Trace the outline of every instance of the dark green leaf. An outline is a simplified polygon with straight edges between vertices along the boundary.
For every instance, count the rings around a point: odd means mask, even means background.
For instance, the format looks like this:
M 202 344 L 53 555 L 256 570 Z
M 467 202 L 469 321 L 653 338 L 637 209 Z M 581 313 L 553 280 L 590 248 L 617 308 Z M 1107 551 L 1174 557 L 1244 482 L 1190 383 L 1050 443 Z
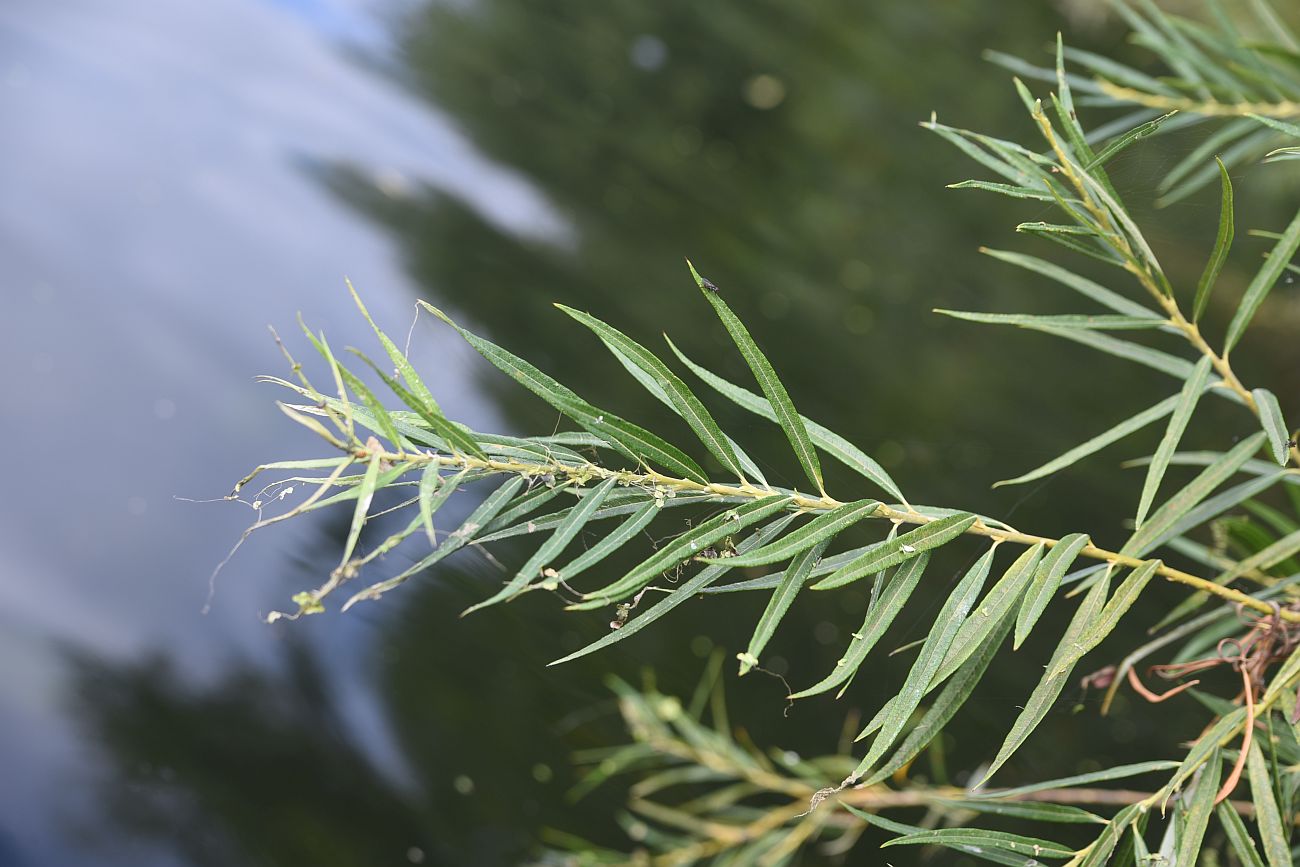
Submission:
M 552 662 L 548 666 L 559 665 L 590 654 L 627 638 L 664 616 L 674 608 L 692 598 L 702 589 L 726 573 L 731 568 L 725 559 L 704 568 L 694 576 L 679 585 L 645 612 L 577 651 Z M 778 535 L 793 519 L 795 515 L 785 515 L 755 533 L 740 544 L 737 549 L 741 553 L 765 543 Z
M 805 472 L 821 494 L 825 494 L 819 460 L 802 418 L 796 411 L 788 393 L 769 362 L 750 335 L 747 329 L 722 298 L 717 288 L 700 276 L 688 259 L 687 264 L 696 283 L 723 323 L 753 373 L 777 418 Z
M 839 506 L 816 517 L 812 521 L 764 548 L 737 557 L 731 565 L 735 567 L 748 567 L 768 564 L 784 560 L 823 541 L 829 541 L 846 529 L 870 517 L 881 504 L 875 500 L 860 500 Z
M 774 591 L 764 612 L 757 624 L 745 653 L 741 654 L 739 674 L 743 676 L 758 663 L 759 656 L 810 574 L 830 540 L 826 539 L 814 543 L 812 547 L 801 551 L 795 555 L 781 582 Z M 728 564 L 734 568 L 737 564 L 732 562 Z M 738 555 L 737 559 L 747 555 Z
M 853 634 L 849 647 L 830 674 L 813 686 L 792 694 L 790 698 L 804 698 L 825 692 L 847 681 L 851 678 L 897 616 L 913 592 L 928 562 L 929 554 L 921 553 L 898 570 L 892 579 L 885 586 L 875 606 L 869 608 L 861 628 Z
M 616 581 L 599 590 L 583 594 L 584 601 L 568 607 L 575 610 L 583 610 L 607 605 L 639 590 L 662 573 L 697 555 L 729 535 L 787 508 L 792 501 L 792 497 L 770 496 L 743 504 L 705 521 L 672 540 Z
M 1135 522 L 1136 529 L 1141 529 L 1172 457 L 1205 388 L 1211 369 L 1211 358 L 1207 356 L 1202 358 L 1186 381 L 1169 421 L 1164 435 L 1149 466 L 1139 502 Z
M 1199 321 L 1207 305 L 1217 279 L 1230 250 L 1234 236 L 1233 189 L 1227 168 L 1217 156 L 1216 160 L 1221 174 L 1221 211 L 1217 238 L 1211 256 L 1199 281 L 1194 303 L 1193 322 Z
M 1262 266 L 1252 279 L 1244 294 L 1237 311 L 1229 325 L 1224 343 L 1224 356 L 1230 353 L 1242 336 L 1266 296 L 1278 279 L 1300 245 L 1300 211 L 1284 231 Z
M 811 587 L 815 590 L 824 590 L 839 587 L 903 562 L 915 556 L 920 552 L 939 547 L 961 536 L 978 520 L 967 513 L 959 513 L 951 516 L 931 521 L 916 529 L 878 546 L 874 546 L 855 560 L 849 563 Z
M 879 464 L 847 440 L 819 424 L 801 416 L 807 430 L 814 443 L 828 454 L 881 487 L 885 491 L 906 502 L 896 484 Z M 702 380 L 724 396 L 753 413 L 773 421 L 778 418 L 769 401 L 720 377 L 690 359 L 668 339 L 669 346 L 679 359 Z

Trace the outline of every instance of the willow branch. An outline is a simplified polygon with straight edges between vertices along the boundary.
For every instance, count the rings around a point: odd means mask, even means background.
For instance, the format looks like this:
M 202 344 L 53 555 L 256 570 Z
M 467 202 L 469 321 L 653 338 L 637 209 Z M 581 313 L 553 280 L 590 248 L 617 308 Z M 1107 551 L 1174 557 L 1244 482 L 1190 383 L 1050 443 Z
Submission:
M 1243 117 L 1252 114 L 1282 120 L 1300 118 L 1300 102 L 1287 100 L 1259 102 L 1242 101 L 1229 103 L 1212 100 L 1199 100 L 1186 97 L 1175 97 L 1150 93 L 1117 85 L 1104 79 L 1097 79 L 1097 84 L 1106 95 L 1118 100 L 1166 112 L 1173 110 L 1184 111 L 1210 117 Z
M 669 493 L 699 493 L 728 498 L 759 499 L 773 495 L 774 491 L 743 484 L 704 483 L 668 476 L 649 469 L 633 470 L 616 470 L 593 464 L 570 465 L 553 461 L 530 462 L 513 459 L 481 459 L 459 454 L 447 455 L 435 453 L 418 454 L 381 452 L 381 460 L 395 464 L 403 462 L 416 466 L 434 462 L 447 468 L 487 470 L 496 473 L 511 473 L 534 477 L 564 477 L 580 486 L 593 479 L 615 478 L 622 485 Z M 1160 563 L 1155 572 L 1169 581 L 1185 585 L 1266 614 L 1273 614 L 1273 607 L 1240 591 Z M 1059 544 L 1060 539 L 994 527 L 978 519 L 965 534 L 1023 546 L 1044 545 L 1047 549 Z M 935 520 L 912 509 L 880 504 L 870 517 L 902 524 L 924 524 Z M 1135 568 L 1148 561 L 1088 544 L 1078 552 L 1081 556 L 1113 565 Z M 814 497 L 793 492 L 791 504 L 796 510 L 812 513 L 829 511 L 846 504 L 829 496 Z M 368 460 L 374 455 L 363 446 L 350 451 L 357 460 Z M 1283 609 L 1280 616 L 1291 622 L 1300 622 L 1300 613 Z

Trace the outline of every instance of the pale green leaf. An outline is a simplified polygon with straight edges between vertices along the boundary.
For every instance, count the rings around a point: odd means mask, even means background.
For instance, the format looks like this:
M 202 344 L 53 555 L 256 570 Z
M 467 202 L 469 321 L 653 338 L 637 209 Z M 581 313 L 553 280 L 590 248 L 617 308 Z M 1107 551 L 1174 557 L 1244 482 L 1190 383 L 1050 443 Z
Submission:
M 1282 819 L 1273 791 L 1272 778 L 1258 740 L 1252 741 L 1247 758 L 1247 773 L 1256 810 L 1256 818 L 1265 857 L 1269 867 L 1291 867 L 1292 861 L 1288 832 L 1284 827 Z
M 1049 334 L 1079 343 L 1109 354 L 1144 365 L 1184 380 L 1193 374 L 1194 367 L 1191 362 L 1168 353 L 1135 343 L 1122 340 L 1097 331 L 1063 329 L 1047 326 L 1024 326 Z
M 974 645 L 967 655 L 966 661 L 959 666 L 924 715 L 909 730 L 907 736 L 894 755 L 863 784 L 870 785 L 882 781 L 912 761 L 945 727 L 974 691 L 1010 630 L 1013 620 L 1008 611 L 997 621 L 981 641 Z
M 376 487 L 382 455 L 377 452 L 371 456 L 357 494 L 357 502 L 340 563 L 340 568 L 346 565 L 351 558 L 362 529 L 366 522 Z
M 1157 132 L 1165 122 L 1176 115 L 1178 111 L 1172 111 L 1134 127 L 1123 134 L 1113 139 L 1089 161 L 1081 167 L 1086 171 L 1090 171 L 1097 167 L 1104 165 L 1110 159 L 1134 143 Z
M 1183 822 L 1173 863 L 1177 865 L 1196 865 L 1215 799 L 1218 790 L 1222 767 L 1218 751 L 1212 753 L 1199 778 L 1188 805 L 1186 818 Z
M 1032 858 L 1065 858 L 1074 854 L 1074 850 L 1061 844 L 1039 838 L 1033 838 L 1002 832 L 968 828 L 943 828 L 897 837 L 885 842 L 882 848 L 897 845 L 940 845 L 968 854 L 978 854 L 987 849 L 999 849 Z
M 1186 381 L 1169 421 L 1164 435 L 1149 466 L 1139 502 L 1135 522 L 1136 529 L 1140 530 L 1153 502 L 1170 460 L 1189 422 L 1207 382 L 1211 369 L 1211 359 L 1207 356 L 1202 358 Z
M 1091 646 L 1097 645 L 1113 631 L 1124 614 L 1130 609 L 1147 585 L 1156 575 L 1162 563 L 1158 560 L 1151 560 L 1143 563 L 1132 571 L 1115 591 L 1088 632 L 1087 643 Z
M 1184 532 L 1192 526 L 1184 521 L 1198 504 L 1242 467 L 1264 442 L 1265 434 L 1260 432 L 1243 440 L 1218 458 L 1156 511 L 1141 529 L 1137 530 L 1121 549 L 1121 553 L 1131 556 L 1141 556 L 1151 550 L 1156 542 L 1167 538 L 1171 531 Z M 1270 485 L 1276 480 L 1270 480 L 1261 487 Z
M 1255 114 L 1247 115 L 1254 120 L 1283 134 L 1295 138 L 1300 138 L 1300 125 L 1281 120 L 1276 118 Z
M 1217 804 L 1216 813 L 1235 854 L 1243 867 L 1265 867 L 1253 840 L 1236 810 L 1231 803 L 1226 801 Z
M 423 407 L 441 416 L 441 411 L 431 392 L 425 385 L 405 356 L 385 333 L 375 323 L 350 280 L 345 280 L 350 293 L 365 319 L 371 326 L 386 351 L 396 370 Z
M 1033 691 L 994 759 L 975 788 L 981 787 L 1019 748 L 1047 715 L 1067 683 L 1076 664 L 1089 648 L 1086 642 L 1087 631 L 1102 609 L 1109 584 L 1109 572 L 1105 572 L 1085 596 L 1051 659 L 1043 677 Z
M 945 659 L 929 685 L 932 689 L 955 672 L 1023 598 L 1026 588 L 1035 575 L 1045 547 L 1041 542 L 1024 550 L 1006 571 L 962 625 Z
M 1008 789 L 989 790 L 971 794 L 976 798 L 990 798 L 1011 799 L 1055 789 L 1084 786 L 1170 770 L 1180 766 L 1180 761 L 1156 760 L 1117 766 L 1103 770 L 1049 780 Z
M 422 474 L 418 491 L 419 499 L 419 513 L 431 545 L 437 545 L 436 534 L 433 519 L 434 514 L 450 497 L 457 489 L 466 471 L 462 470 L 460 474 L 444 480 L 439 473 L 440 467 L 437 462 L 431 460 L 426 466 Z
M 1289 434 L 1282 415 L 1278 400 L 1272 392 L 1265 388 L 1254 389 L 1251 393 L 1259 413 L 1260 422 L 1269 439 L 1275 460 L 1284 467 L 1288 463 Z
M 1124 315 L 1147 318 L 1162 322 L 1164 318 L 1147 308 L 1113 291 L 1049 261 L 1022 253 L 985 248 L 980 248 L 982 252 L 995 258 L 1040 274 L 1061 283 L 1091 299 Z
M 915 661 L 898 693 L 893 699 L 890 711 L 881 721 L 880 730 L 868 751 L 851 776 L 858 777 L 874 765 L 897 740 L 924 696 L 929 690 L 932 679 L 941 665 L 987 578 L 997 549 L 992 546 L 969 570 L 947 597 L 935 618 L 933 625 Z
M 994 487 L 1020 484 L 1038 479 L 1056 472 L 1072 465 L 1081 459 L 1092 454 L 1171 413 L 1178 402 L 1178 395 L 1174 395 L 1118 424 L 1106 431 L 1033 470 L 1014 478 L 997 482 Z
M 1018 613 L 1013 649 L 1019 649 L 1059 588 L 1061 580 L 1080 552 L 1090 541 L 1086 534 L 1076 533 L 1061 538 L 1042 559 L 1036 570 L 1033 580 L 1024 597 Z
M 453 451 L 483 459 L 487 456 L 478 444 L 463 427 L 445 418 L 433 404 L 425 404 L 359 350 L 350 349 L 354 353 L 372 368 L 398 397 L 420 416 L 447 444 Z
M 952 310 L 936 308 L 933 312 L 962 320 L 990 324 L 1014 325 L 1033 329 L 1054 328 L 1073 330 L 1141 330 L 1159 328 L 1166 325 L 1165 321 L 1142 316 L 1069 314 L 1058 315 L 1002 314 Z
M 953 800 L 942 798 L 935 798 L 932 802 L 957 810 L 965 810 L 978 813 L 1003 816 L 1031 821 L 1052 822 L 1066 824 L 1087 824 L 1104 823 L 1108 821 L 1095 814 L 1079 808 L 1061 804 L 1043 803 L 1027 801 L 1005 803 L 996 801 L 971 799 Z

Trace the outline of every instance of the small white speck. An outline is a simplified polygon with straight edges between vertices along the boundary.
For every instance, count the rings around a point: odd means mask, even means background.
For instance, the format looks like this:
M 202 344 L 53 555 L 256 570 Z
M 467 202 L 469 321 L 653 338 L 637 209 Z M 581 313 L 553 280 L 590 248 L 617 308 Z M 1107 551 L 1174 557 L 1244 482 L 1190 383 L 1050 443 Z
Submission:
M 911 545 L 901 545 L 901 550 L 906 553 L 914 553 L 917 549 Z

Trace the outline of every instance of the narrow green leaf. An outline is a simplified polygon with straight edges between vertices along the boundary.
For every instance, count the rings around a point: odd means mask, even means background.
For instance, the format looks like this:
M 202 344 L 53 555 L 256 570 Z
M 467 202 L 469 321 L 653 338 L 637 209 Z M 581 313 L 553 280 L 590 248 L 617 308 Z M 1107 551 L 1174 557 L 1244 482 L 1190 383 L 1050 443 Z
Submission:
M 684 382 L 650 351 L 621 332 L 591 315 L 557 303 L 558 308 L 590 329 L 610 348 L 628 359 L 655 381 L 667 397 L 673 410 L 688 424 L 699 439 L 721 464 L 742 480 L 745 476 L 731 443 L 713 417 Z
M 1256 820 L 1259 830 L 1265 858 L 1270 867 L 1291 867 L 1292 861 L 1289 839 L 1289 833 L 1285 830 L 1273 790 L 1272 779 L 1257 738 L 1252 741 L 1247 758 L 1247 773 L 1256 810 Z
M 768 564 L 784 560 L 823 541 L 828 541 L 845 530 L 870 517 L 880 505 L 879 501 L 866 499 L 844 504 L 818 516 L 808 523 L 766 547 L 735 558 L 732 567 L 748 567 Z
M 581 649 L 547 664 L 553 666 L 569 662 L 628 638 L 664 616 L 674 608 L 694 597 L 701 590 L 730 570 L 729 561 L 724 559 L 704 568 L 694 576 L 678 585 L 673 591 L 651 606 L 648 610 Z M 792 514 L 781 517 L 744 540 L 737 548 L 738 552 L 743 553 L 767 542 L 778 535 L 796 517 Z
M 601 561 L 633 538 L 657 516 L 658 505 L 652 500 L 641 506 L 616 528 L 611 532 L 603 536 L 597 543 L 557 571 L 560 579 L 567 581 Z
M 340 568 L 346 565 L 350 560 L 363 527 L 366 522 L 378 479 L 381 456 L 378 452 L 370 457 L 357 496 L 357 501 L 353 518 L 340 562 Z
M 363 353 L 355 349 L 349 349 L 376 372 L 396 395 L 413 410 L 455 451 L 482 459 L 486 459 L 486 454 L 474 439 L 459 425 L 451 421 L 430 405 L 426 405 L 392 377 L 385 372 Z
M 467 608 L 461 616 L 514 597 L 541 575 L 541 570 L 559 556 L 572 540 L 591 519 L 618 482 L 617 477 L 612 476 L 603 481 L 580 500 L 565 519 L 518 571 L 514 577 L 493 596 Z
M 824 590 L 839 587 L 903 562 L 914 557 L 920 552 L 939 547 L 959 537 L 976 522 L 977 518 L 967 513 L 960 513 L 945 518 L 937 519 L 868 551 L 811 587 L 815 590 Z
M 962 625 L 943 663 L 930 683 L 931 690 L 953 674 L 971 656 L 984 640 L 1023 598 L 1026 589 L 1036 573 L 1045 548 L 1042 542 L 1026 549 L 1011 565 Z
M 981 248 L 981 252 L 1007 263 L 1041 274 L 1066 286 L 1093 300 L 1126 316 L 1142 317 L 1161 321 L 1165 318 L 1141 305 L 1115 292 L 1044 259 L 1020 253 L 986 248 Z
M 1136 528 L 1140 530 L 1153 502 L 1170 460 L 1188 424 L 1207 382 L 1211 369 L 1211 358 L 1207 356 L 1202 358 L 1186 381 L 1169 421 L 1164 435 L 1149 466 L 1139 502 L 1135 522 Z
M 885 586 L 875 606 L 869 608 L 860 630 L 852 634 L 850 645 L 831 673 L 815 685 L 790 695 L 791 699 L 810 697 L 827 691 L 850 679 L 892 623 L 910 597 L 921 577 L 929 560 L 929 554 L 924 552 L 904 565 Z
M 1112 767 L 1105 770 L 1049 780 L 1008 789 L 994 789 L 970 794 L 970 797 L 982 799 L 1010 799 L 1054 789 L 1089 785 L 1174 769 L 1180 767 L 1180 761 L 1156 760 Z
M 1300 138 L 1300 125 L 1261 115 L 1255 114 L 1250 114 L 1249 117 L 1262 124 L 1286 135 L 1295 138 Z
M 1269 439 L 1274 458 L 1280 465 L 1284 466 L 1288 463 L 1289 434 L 1282 415 L 1278 400 L 1272 392 L 1259 387 L 1251 392 L 1259 413 L 1260 422 Z
M 1199 321 L 1207 305 L 1214 286 L 1230 250 L 1234 236 L 1233 192 L 1231 180 L 1226 167 L 1221 159 L 1215 158 L 1221 174 L 1221 209 L 1219 226 L 1215 244 L 1210 258 L 1199 280 L 1193 311 L 1193 322 Z
M 802 418 L 796 411 L 788 393 L 769 362 L 750 335 L 747 329 L 722 298 L 716 287 L 701 277 L 688 260 L 687 264 L 696 283 L 723 323 L 753 373 L 769 403 L 774 409 L 778 422 L 785 433 L 802 467 L 819 492 L 825 494 L 819 460 Z
M 381 434 L 392 443 L 394 448 L 399 451 L 404 451 L 404 440 L 399 434 L 390 415 L 370 389 L 347 368 L 339 363 L 337 371 L 348 387 L 359 397 L 379 426 Z
M 1097 645 L 1113 631 L 1124 614 L 1130 609 L 1147 585 L 1156 576 L 1156 570 L 1162 565 L 1160 560 L 1149 560 L 1133 570 L 1115 591 L 1088 632 L 1087 643 L 1091 646 Z
M 1050 194 L 1031 188 L 1009 184 L 976 180 L 973 179 L 946 185 L 948 189 L 975 189 L 988 192 L 992 192 L 1018 199 L 1027 199 L 1048 202 L 1054 202 L 1055 198 Z
M 1033 858 L 1065 858 L 1074 854 L 1074 850 L 1058 843 L 1039 838 L 1032 838 L 1008 833 L 970 828 L 944 828 L 896 837 L 884 843 L 882 848 L 898 845 L 940 845 L 969 854 L 977 854 L 986 849 L 997 849 Z
M 1111 856 L 1129 827 L 1139 820 L 1143 813 L 1139 811 L 1139 804 L 1132 804 L 1121 809 L 1106 826 L 1090 846 L 1082 859 L 1079 863 L 1079 867 L 1104 867 L 1110 862 Z
M 875 461 L 847 440 L 830 430 L 800 415 L 813 442 L 829 455 L 860 474 L 905 503 L 903 495 L 887 472 Z M 677 357 L 703 381 L 724 396 L 751 412 L 772 421 L 776 421 L 776 414 L 768 400 L 728 381 L 694 362 L 665 336 L 670 347 Z
M 898 694 L 894 697 L 890 711 L 881 721 L 879 733 L 851 776 L 858 777 L 875 764 L 898 739 L 925 695 L 929 690 L 932 678 L 939 669 L 988 576 L 996 551 L 995 546 L 991 548 L 972 566 L 944 602 L 922 647 Z
M 1062 538 L 1043 558 L 1037 569 L 1032 583 L 1025 595 L 1018 614 L 1013 649 L 1019 649 L 1059 588 L 1061 580 L 1080 552 L 1090 541 L 1086 534 L 1076 533 Z
M 1067 314 L 1062 315 L 1002 314 L 952 310 L 936 308 L 932 312 L 962 320 L 990 324 L 1013 325 L 1041 330 L 1046 327 L 1074 330 L 1142 330 L 1160 328 L 1166 325 L 1164 321 L 1143 316 Z
M 1165 352 L 1110 336 L 1096 331 L 1062 329 L 1049 326 L 1023 326 L 1088 346 L 1116 357 L 1123 358 L 1185 380 L 1193 373 L 1194 367 L 1191 362 Z
M 445 480 L 439 474 L 440 467 L 437 461 L 429 461 L 422 474 L 419 487 L 419 512 L 431 545 L 436 546 L 437 542 L 433 516 L 436 512 L 450 497 L 456 490 L 466 471 L 462 470 L 460 474 Z
M 571 390 L 523 359 L 494 344 L 463 329 L 437 308 L 422 301 L 421 305 L 455 329 L 483 357 L 525 387 L 592 433 L 609 441 L 628 457 L 657 464 L 665 469 L 701 483 L 708 482 L 703 470 L 681 451 L 647 430 L 594 407 Z
M 1218 751 L 1215 751 L 1205 765 L 1191 798 L 1179 838 L 1175 856 L 1173 863 L 1177 865 L 1193 865 L 1197 863 L 1202 843 L 1219 786 L 1222 766 Z
M 1243 440 L 1208 466 L 1182 489 L 1156 510 L 1142 528 L 1136 531 L 1120 551 L 1128 556 L 1142 556 L 1153 548 L 1157 541 L 1166 540 L 1171 532 L 1183 533 L 1193 525 L 1184 522 L 1197 505 L 1242 467 L 1247 460 L 1258 451 L 1265 439 L 1265 433 L 1259 432 Z M 1271 479 L 1261 489 L 1273 484 Z
M 1014 478 L 997 482 L 992 487 L 997 487 L 1021 484 L 1038 479 L 1070 466 L 1084 458 L 1170 414 L 1178 403 L 1179 396 L 1175 395 L 1131 417 L 1100 434 L 1033 470 Z
M 1254 843 L 1242 820 L 1230 802 L 1225 801 L 1217 804 L 1216 813 L 1235 854 L 1243 867 L 1266 867 L 1260 857 Z
M 909 731 L 907 736 L 894 755 L 866 781 L 864 785 L 878 783 L 909 763 L 942 731 L 974 691 L 1010 630 L 1014 619 L 1008 613 L 1003 615 L 981 641 L 977 643 L 922 717 Z
M 612 493 L 592 520 L 597 520 L 628 515 L 638 512 L 648 503 L 655 506 L 656 510 L 708 504 L 714 506 L 725 503 L 741 503 L 740 499 L 731 500 L 727 499 L 719 500 L 706 495 L 680 496 L 659 501 L 648 498 L 645 492 L 633 489 L 621 489 Z M 558 526 L 570 513 L 573 506 L 495 529 L 500 523 L 498 518 L 478 541 L 484 544 L 506 538 L 548 531 Z M 743 502 L 750 501 L 746 497 Z
M 1043 677 L 1032 693 L 992 762 L 975 788 L 981 787 L 1019 748 L 1046 716 L 1064 688 L 1077 662 L 1090 649 L 1086 642 L 1087 631 L 1102 609 L 1109 584 L 1109 572 L 1105 572 L 1092 587 L 1082 601 L 1051 660 Z
M 762 651 L 770 640 L 780 622 L 809 576 L 813 567 L 831 540 L 825 539 L 795 555 L 781 582 L 773 593 L 763 614 L 760 618 L 745 653 L 740 656 L 740 676 L 746 674 L 757 663 Z M 728 564 L 734 568 L 737 564 L 732 562 Z
M 935 798 L 934 803 L 960 810 L 965 810 L 978 813 L 1003 816 L 1031 821 L 1051 822 L 1067 824 L 1085 824 L 1104 823 L 1108 820 L 1080 808 L 1065 805 L 1027 801 L 1002 803 L 997 801 L 968 799 L 958 800 Z
M 1244 333 L 1260 305 L 1280 276 L 1300 245 L 1300 211 L 1298 211 L 1246 289 L 1236 313 L 1230 323 L 1224 341 L 1224 356 L 1233 349 Z
M 787 496 L 771 496 L 746 503 L 703 522 L 674 539 L 613 583 L 599 590 L 583 594 L 584 602 L 568 607 L 574 610 L 582 610 L 606 605 L 637 591 L 663 572 L 698 554 L 727 536 L 785 509 L 793 499 Z
M 370 324 L 393 364 L 395 369 L 421 404 L 427 409 L 440 416 L 442 412 L 432 394 L 420 378 L 407 358 L 384 332 L 375 323 L 350 280 L 344 279 L 351 295 L 366 321 Z
M 374 584 L 353 595 L 343 606 L 344 612 L 359 601 L 377 599 L 386 592 L 402 584 L 412 576 L 436 563 L 473 541 L 477 533 L 493 519 L 513 498 L 523 484 L 523 478 L 515 475 L 495 489 L 466 519 L 458 529 L 447 536 L 438 548 L 412 566 L 396 576 Z
M 1157 132 L 1166 121 L 1179 113 L 1175 110 L 1146 122 L 1113 139 L 1089 161 L 1082 167 L 1086 171 L 1090 171 L 1097 167 L 1102 166 L 1114 156 L 1134 143 Z

